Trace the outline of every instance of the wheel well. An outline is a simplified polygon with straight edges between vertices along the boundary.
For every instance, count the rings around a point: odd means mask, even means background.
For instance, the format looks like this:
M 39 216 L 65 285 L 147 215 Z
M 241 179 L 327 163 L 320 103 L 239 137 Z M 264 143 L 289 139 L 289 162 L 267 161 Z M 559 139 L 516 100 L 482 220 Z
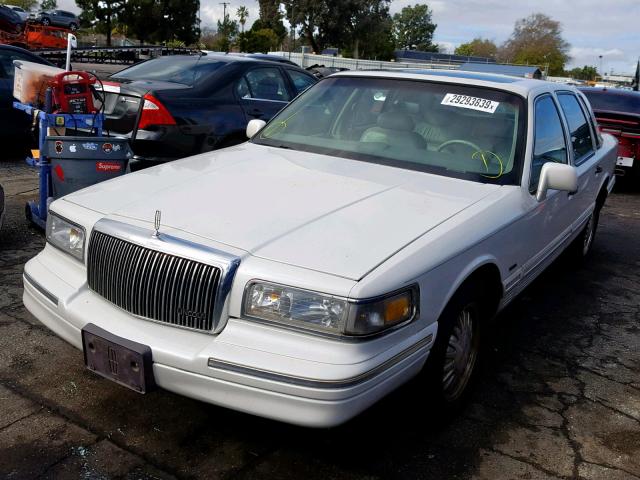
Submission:
M 503 295 L 503 287 L 500 272 L 497 266 L 490 262 L 479 267 L 468 276 L 458 289 L 459 292 L 462 288 L 471 288 L 476 291 L 479 290 L 482 292 L 480 297 L 484 308 L 484 317 L 488 319 L 492 318 L 496 312 Z

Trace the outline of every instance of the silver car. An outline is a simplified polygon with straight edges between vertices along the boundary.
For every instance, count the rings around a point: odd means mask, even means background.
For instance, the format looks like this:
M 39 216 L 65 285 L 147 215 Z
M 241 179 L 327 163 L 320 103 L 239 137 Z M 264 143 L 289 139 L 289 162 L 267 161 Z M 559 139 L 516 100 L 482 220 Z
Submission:
M 51 10 L 40 12 L 38 19 L 43 25 L 49 25 L 67 28 L 73 31 L 77 30 L 79 27 L 79 19 L 74 13 L 62 10 Z

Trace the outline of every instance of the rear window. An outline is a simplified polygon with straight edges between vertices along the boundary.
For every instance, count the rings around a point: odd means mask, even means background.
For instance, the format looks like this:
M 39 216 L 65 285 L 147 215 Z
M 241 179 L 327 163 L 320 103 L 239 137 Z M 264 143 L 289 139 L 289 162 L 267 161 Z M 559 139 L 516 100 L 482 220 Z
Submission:
M 591 105 L 594 110 L 623 112 L 640 114 L 640 94 L 636 95 L 609 91 L 596 90 L 592 91 L 588 90 L 582 90 L 582 91 L 588 99 Z
M 191 86 L 225 66 L 228 62 L 201 60 L 201 56 L 195 56 L 187 58 L 178 58 L 169 56 L 161 58 L 150 60 L 131 67 L 116 74 L 111 78 L 116 79 L 161 81 L 182 84 Z

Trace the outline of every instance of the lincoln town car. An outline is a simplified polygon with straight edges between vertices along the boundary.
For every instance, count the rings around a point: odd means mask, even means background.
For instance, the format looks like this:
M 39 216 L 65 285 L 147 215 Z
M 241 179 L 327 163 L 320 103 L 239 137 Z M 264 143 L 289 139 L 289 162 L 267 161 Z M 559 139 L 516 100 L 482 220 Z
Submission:
M 409 380 L 423 383 L 418 391 L 443 412 L 454 412 L 469 396 L 489 322 L 565 250 L 579 262 L 590 255 L 602 207 L 614 183 L 616 140 L 599 131 L 585 96 L 572 87 L 535 80 L 465 72 L 407 70 L 339 73 L 321 80 L 280 111 L 269 123 L 256 119 L 247 124 L 248 142 L 129 174 L 65 196 L 50 204 L 45 248 L 24 267 L 24 302 L 29 311 L 56 334 L 82 351 L 87 369 L 142 394 L 158 387 L 206 402 L 299 425 L 328 428 L 349 420 Z

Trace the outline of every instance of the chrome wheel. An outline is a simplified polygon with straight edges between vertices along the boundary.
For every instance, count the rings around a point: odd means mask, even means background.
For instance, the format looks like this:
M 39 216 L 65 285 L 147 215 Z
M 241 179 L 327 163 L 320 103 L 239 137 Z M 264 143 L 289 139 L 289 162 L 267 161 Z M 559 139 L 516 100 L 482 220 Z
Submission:
M 477 324 L 477 310 L 470 305 L 461 310 L 456 319 L 446 350 L 442 379 L 442 386 L 445 399 L 450 402 L 457 400 L 467 387 L 475 365 L 478 353 L 479 339 Z
M 583 241 L 582 252 L 583 256 L 587 255 L 591 247 L 593 241 L 594 235 L 594 229 L 595 221 L 594 214 L 592 214 L 589 219 L 585 228 L 583 236 Z

